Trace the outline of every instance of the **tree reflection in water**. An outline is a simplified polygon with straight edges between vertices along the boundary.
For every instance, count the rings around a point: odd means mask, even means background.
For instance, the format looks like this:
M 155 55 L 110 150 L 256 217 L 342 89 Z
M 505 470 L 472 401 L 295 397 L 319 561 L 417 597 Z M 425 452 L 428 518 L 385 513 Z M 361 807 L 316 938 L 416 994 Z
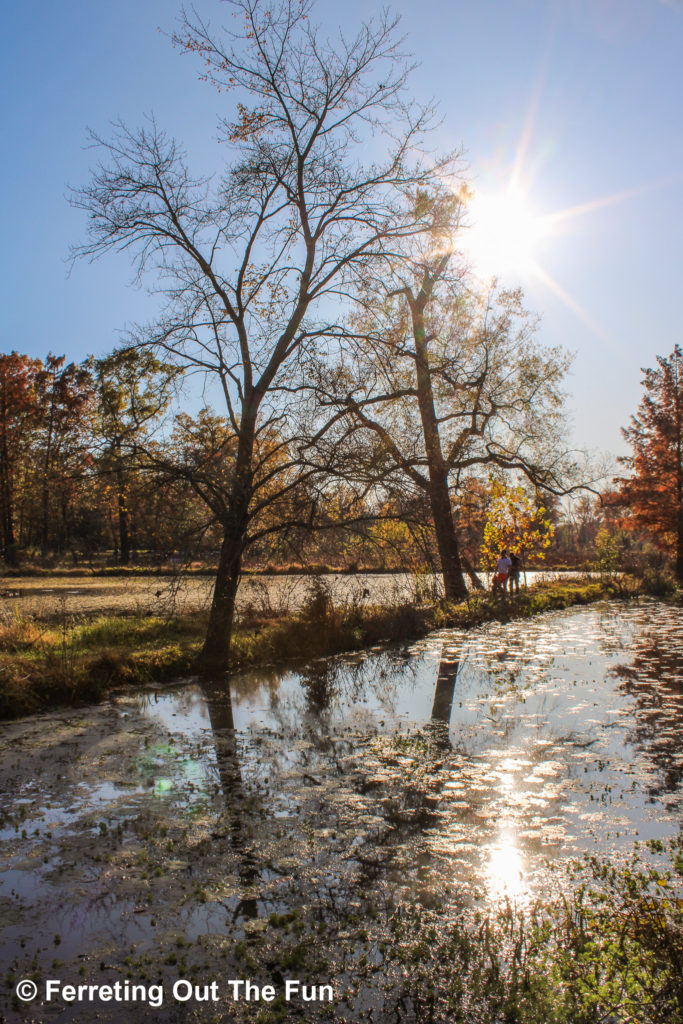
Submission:
M 334 670 L 339 668 L 328 660 L 323 660 L 308 666 L 301 676 L 301 686 L 305 694 L 307 715 L 319 718 L 329 710 L 338 693 L 338 680 L 339 672 Z
M 442 729 L 444 741 L 448 742 L 448 732 L 451 716 L 455 685 L 460 663 L 460 645 L 450 645 L 444 642 L 436 683 L 431 715 L 431 723 L 440 723 L 446 728 Z
M 242 884 L 246 887 L 251 886 L 259 876 L 257 857 L 246 824 L 246 798 L 238 754 L 231 693 L 229 682 L 225 678 L 218 680 L 206 680 L 200 683 L 208 711 L 214 742 L 218 772 L 225 805 L 223 819 L 229 831 L 231 846 L 238 858 L 238 871 Z M 258 918 L 258 902 L 256 898 L 249 896 L 241 898 L 234 911 L 233 918 Z
M 680 610 L 676 616 L 676 623 L 661 622 L 661 610 L 656 622 L 646 622 L 642 631 L 633 636 L 631 642 L 632 658 L 629 663 L 614 666 L 610 673 L 621 680 L 620 688 L 634 700 L 634 723 L 632 733 L 635 744 L 645 752 L 658 771 L 657 781 L 648 787 L 652 797 L 676 793 L 683 779 L 683 637 L 681 633 Z

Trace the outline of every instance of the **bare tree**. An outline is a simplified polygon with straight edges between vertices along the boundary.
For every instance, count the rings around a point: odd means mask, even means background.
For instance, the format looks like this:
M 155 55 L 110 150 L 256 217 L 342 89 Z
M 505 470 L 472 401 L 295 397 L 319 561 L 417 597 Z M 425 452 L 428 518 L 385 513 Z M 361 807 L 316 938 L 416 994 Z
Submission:
M 440 175 L 445 165 L 421 165 L 412 158 L 432 114 L 403 101 L 408 66 L 399 51 L 395 21 L 384 14 L 364 25 L 355 37 L 327 42 L 311 23 L 311 0 L 280 0 L 270 8 L 263 0 L 231 0 L 236 29 L 217 32 L 196 16 L 184 15 L 174 42 L 201 58 L 205 78 L 237 99 L 235 116 L 220 121 L 219 136 L 231 159 L 219 182 L 193 177 L 181 149 L 154 122 L 135 132 L 119 124 L 111 140 L 93 139 L 105 154 L 89 185 L 74 194 L 75 205 L 88 213 L 90 238 L 74 255 L 93 259 L 111 250 L 130 252 L 138 272 L 152 271 L 169 300 L 163 318 L 145 333 L 164 357 L 217 383 L 232 430 L 227 481 L 211 498 L 211 507 L 222 525 L 223 537 L 209 623 L 199 668 L 209 674 L 227 666 L 235 601 L 244 551 L 260 534 L 252 528 L 264 505 L 291 492 L 310 471 L 296 440 L 294 365 L 326 335 L 333 336 L 348 281 L 390 254 L 398 240 L 423 229 L 431 214 L 406 201 L 419 185 Z

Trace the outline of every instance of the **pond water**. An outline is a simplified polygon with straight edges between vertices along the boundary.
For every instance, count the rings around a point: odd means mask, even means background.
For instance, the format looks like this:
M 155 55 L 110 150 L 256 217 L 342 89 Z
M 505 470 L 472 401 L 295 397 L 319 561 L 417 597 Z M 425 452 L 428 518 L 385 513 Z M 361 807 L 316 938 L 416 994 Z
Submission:
M 75 978 L 99 974 L 172 969 L 192 951 L 195 965 L 209 967 L 268 930 L 280 914 L 343 930 L 353 914 L 377 916 L 415 895 L 448 913 L 512 900 L 520 904 L 568 885 L 562 866 L 580 854 L 628 855 L 635 841 L 675 836 L 683 824 L 683 617 L 677 608 L 651 600 L 549 613 L 527 622 L 495 623 L 470 632 L 441 631 L 417 643 L 315 662 L 299 672 L 258 671 L 234 676 L 228 687 L 190 682 L 115 698 L 101 706 L 34 717 L 0 727 L 3 810 L 0 822 L 0 958 L 17 976 L 63 962 Z

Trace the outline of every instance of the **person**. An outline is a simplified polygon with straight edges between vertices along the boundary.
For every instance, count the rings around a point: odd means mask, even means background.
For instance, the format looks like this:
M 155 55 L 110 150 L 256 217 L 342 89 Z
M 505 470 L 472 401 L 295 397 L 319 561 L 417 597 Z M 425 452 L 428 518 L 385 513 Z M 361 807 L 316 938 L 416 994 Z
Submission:
M 505 594 L 508 576 L 512 563 L 507 551 L 503 551 L 497 562 L 493 582 L 493 590 L 502 589 Z
M 512 596 L 513 590 L 518 594 L 519 592 L 519 582 L 521 566 L 521 562 L 518 554 L 512 552 L 509 557 L 511 562 L 508 579 L 509 579 L 509 591 Z

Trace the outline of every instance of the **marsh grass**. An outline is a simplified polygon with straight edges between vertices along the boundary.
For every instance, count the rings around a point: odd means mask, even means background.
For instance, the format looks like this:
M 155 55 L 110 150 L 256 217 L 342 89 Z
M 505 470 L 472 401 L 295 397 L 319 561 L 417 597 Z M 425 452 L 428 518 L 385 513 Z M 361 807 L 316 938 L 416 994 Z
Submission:
M 78 597 L 62 600 L 58 612 L 47 620 L 12 610 L 0 616 L 0 718 L 11 718 L 57 704 L 74 704 L 98 700 L 113 688 L 175 679 L 191 675 L 206 627 L 206 612 L 198 609 L 177 614 L 78 614 Z M 514 597 L 479 592 L 458 605 L 426 600 L 423 594 L 410 601 L 397 594 L 394 605 L 367 603 L 367 591 L 358 591 L 344 599 L 334 598 L 328 580 L 312 576 L 303 605 L 291 613 L 284 599 L 275 607 L 267 589 L 240 614 L 233 640 L 232 663 L 234 668 L 295 663 L 393 641 L 416 639 L 433 629 L 446 627 L 471 628 L 487 621 L 529 617 L 547 611 L 614 597 L 630 598 L 647 591 L 648 581 L 629 578 L 540 583 Z M 658 593 L 664 588 L 661 579 L 651 581 Z
M 404 907 L 391 923 L 392 936 L 383 970 L 396 975 L 397 997 L 409 1005 L 416 1020 L 436 1022 L 462 1022 L 497 1021 L 518 1024 L 683 1024 L 683 846 L 678 838 L 666 848 L 658 840 L 636 850 L 628 865 L 620 866 L 593 857 L 572 865 L 567 895 L 522 911 L 506 903 L 490 914 L 443 923 L 438 914 L 416 904 L 408 911 Z M 652 861 L 651 854 L 664 855 L 659 864 Z
M 98 700 L 113 686 L 140 683 L 156 679 L 164 680 L 190 671 L 196 648 L 202 633 L 203 623 L 200 616 L 168 619 L 149 615 L 101 615 L 91 618 L 70 614 L 64 603 L 61 615 L 46 622 L 13 612 L 0 618 L 0 717 L 10 717 L 30 713 L 51 705 L 80 703 Z

